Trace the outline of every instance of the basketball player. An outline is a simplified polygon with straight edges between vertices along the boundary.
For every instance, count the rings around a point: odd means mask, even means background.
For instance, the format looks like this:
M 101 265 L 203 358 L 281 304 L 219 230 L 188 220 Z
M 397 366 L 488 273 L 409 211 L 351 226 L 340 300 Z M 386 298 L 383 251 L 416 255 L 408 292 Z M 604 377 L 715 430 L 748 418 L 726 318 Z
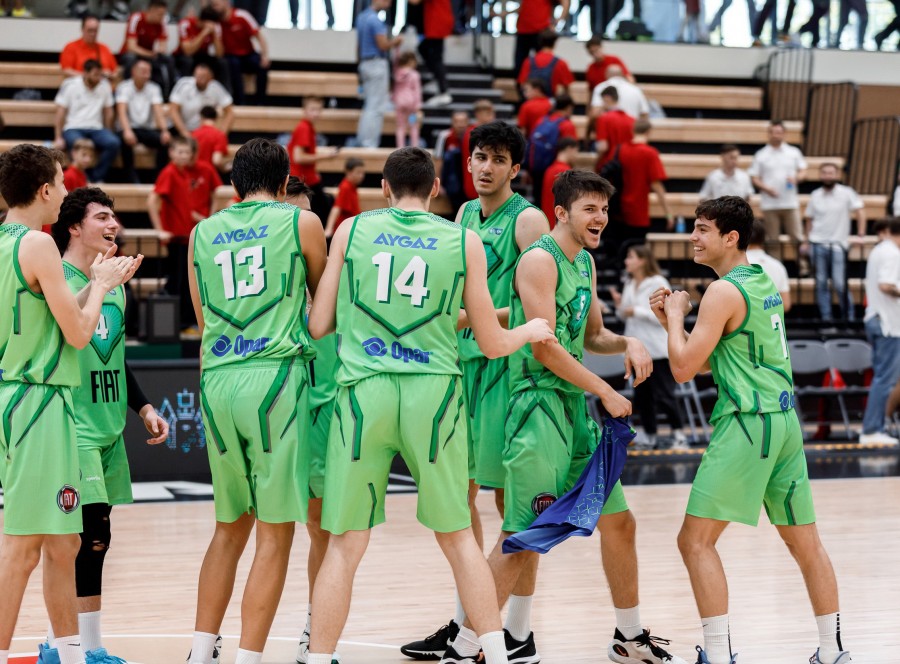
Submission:
M 76 349 L 86 347 L 97 328 L 105 295 L 131 278 L 142 258 L 113 257 L 114 248 L 95 257 L 90 265 L 90 287 L 73 296 L 66 284 L 61 260 L 51 237 L 39 229 L 56 221 L 65 195 L 61 153 L 24 143 L 0 156 L 0 193 L 11 209 L 0 229 L 0 259 L 6 267 L 0 274 L 0 406 L 5 414 L 0 433 L 0 482 L 4 490 L 4 535 L 0 559 L 0 664 L 7 663 L 13 633 L 27 581 L 43 555 L 43 582 L 45 602 L 55 637 L 53 644 L 62 664 L 81 664 L 102 659 L 97 652 L 86 655 L 79 639 L 75 586 L 75 560 L 79 550 L 82 525 L 78 452 L 71 390 L 80 380 Z
M 121 285 L 105 294 L 98 324 L 88 345 L 78 352 L 81 385 L 72 391 L 81 480 L 82 521 L 81 546 L 75 562 L 79 633 L 83 650 L 103 652 L 101 638 L 101 598 L 103 565 L 111 540 L 111 506 L 133 502 L 129 467 L 123 436 L 128 406 L 138 414 L 151 436 L 147 443 L 155 446 L 167 439 L 169 428 L 143 393 L 125 360 L 125 292 Z M 95 257 L 114 248 L 119 225 L 113 210 L 113 202 L 102 190 L 92 187 L 82 187 L 68 193 L 62 204 L 58 220 L 52 227 L 52 234 L 63 259 L 63 271 L 69 288 L 75 295 L 90 285 L 90 267 Z M 39 647 L 39 664 L 54 664 L 59 661 L 58 651 L 50 646 L 51 638 Z
M 521 252 L 550 229 L 543 212 L 511 189 L 512 182 L 519 173 L 526 149 L 526 141 L 519 129 L 500 120 L 476 127 L 471 134 L 467 166 L 479 198 L 467 202 L 459 211 L 456 221 L 480 237 L 487 257 L 487 277 L 489 292 L 496 308 L 504 310 L 508 307 L 513 266 Z M 504 442 L 504 420 L 500 414 L 505 413 L 509 397 L 507 357 L 487 359 L 475 341 L 471 328 L 459 333 L 459 353 L 462 364 L 464 395 L 469 415 L 470 472 L 469 499 L 473 530 L 479 546 L 484 547 L 481 523 L 475 500 L 480 485 L 495 488 L 497 505 L 502 517 L 504 474 L 502 454 Z M 455 638 L 465 616 L 457 594 L 455 617 L 429 637 L 403 646 L 400 652 L 414 659 L 440 659 L 449 642 Z M 527 610 L 516 591 L 510 601 L 510 610 L 514 613 Z
M 487 267 L 483 246 L 476 234 L 427 212 L 440 187 L 429 153 L 413 146 L 393 152 L 384 165 L 383 191 L 392 208 L 364 213 L 340 226 L 333 239 L 330 259 L 310 316 L 310 332 L 317 339 L 335 330 L 341 340 L 337 375 L 338 391 L 328 445 L 322 526 L 332 534 L 314 593 L 309 664 L 328 664 L 347 617 L 354 574 L 367 546 L 371 529 L 384 521 L 384 501 L 391 461 L 396 452 L 401 452 L 418 486 L 418 518 L 435 536 L 453 570 L 464 608 L 481 639 L 470 631 L 469 638 L 482 647 L 488 664 L 508 662 L 489 568 L 473 536 L 466 496 L 468 455 L 456 333 L 461 301 L 482 351 L 489 357 L 505 356 L 528 342 L 556 342 L 546 322 L 539 319 L 509 331 L 500 326 L 486 284 Z
M 650 296 L 651 308 L 668 332 L 669 359 L 676 381 L 686 382 L 702 371 L 711 370 L 720 394 L 710 419 L 714 430 L 694 481 L 678 543 L 689 573 L 703 628 L 705 648 L 698 647 L 698 664 L 733 664 L 728 621 L 728 592 L 724 570 L 715 545 L 730 521 L 756 526 L 762 504 L 801 569 L 818 623 L 820 647 L 810 659 L 810 664 L 845 664 L 851 661 L 841 642 L 837 585 L 833 568 L 818 535 L 800 425 L 793 405 L 795 400 L 781 297 L 772 281 L 758 265 L 749 265 L 746 254 L 754 216 L 743 198 L 726 196 L 699 204 L 691 238 L 695 262 L 712 268 L 719 277 L 705 292 L 692 333 L 685 334 L 684 317 L 692 308 L 687 292 L 659 289 Z
M 595 394 L 612 417 L 624 417 L 631 414 L 631 403 L 580 363 L 584 350 L 599 354 L 624 354 L 627 371 L 634 374 L 638 385 L 652 372 L 652 359 L 640 341 L 612 333 L 603 326 L 601 307 L 597 295 L 594 261 L 589 251 L 599 248 L 601 234 L 608 222 L 608 202 L 614 187 L 594 172 L 574 170 L 561 174 L 553 186 L 557 225 L 522 254 L 515 267 L 510 303 L 510 326 L 543 317 L 554 324 L 559 344 L 525 346 L 509 358 L 511 399 L 507 410 L 504 458 L 506 498 L 503 531 L 489 558 L 501 607 L 514 586 L 526 590 L 525 598 L 530 606 L 535 586 L 538 553 L 503 554 L 502 543 L 511 534 L 527 529 L 544 508 L 575 484 L 599 441 L 600 429 L 587 412 L 585 391 Z M 603 564 L 612 595 L 617 626 L 607 654 L 612 661 L 627 664 L 686 664 L 660 647 L 668 643 L 643 629 L 639 611 L 635 521 L 627 506 L 621 485 L 617 483 L 605 504 L 598 523 Z M 506 639 L 510 660 L 523 664 L 540 662 L 527 616 L 520 615 L 508 622 Z M 442 660 L 448 664 L 471 664 L 476 653 L 460 652 L 454 642 Z
M 201 405 L 207 435 L 216 511 L 216 530 L 204 560 L 199 581 L 197 616 L 190 663 L 210 664 L 217 635 L 232 592 L 237 563 L 253 528 L 257 526 L 255 555 L 242 601 L 242 630 L 236 664 L 258 664 L 282 593 L 296 520 L 306 521 L 308 495 L 309 377 L 307 364 L 313 355 L 304 321 L 307 287 L 314 295 L 325 263 L 324 227 L 315 215 L 282 202 L 290 172 L 286 151 L 274 141 L 255 137 L 236 152 L 231 179 L 242 201 L 197 224 L 189 244 L 191 292 L 202 335 Z

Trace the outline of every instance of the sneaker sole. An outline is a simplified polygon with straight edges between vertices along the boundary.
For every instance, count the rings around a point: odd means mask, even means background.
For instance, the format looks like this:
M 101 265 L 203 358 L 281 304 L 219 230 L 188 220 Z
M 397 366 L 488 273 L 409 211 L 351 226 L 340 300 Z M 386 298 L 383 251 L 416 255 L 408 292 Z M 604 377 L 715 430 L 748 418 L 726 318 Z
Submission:
M 614 650 L 614 645 L 611 644 L 608 648 L 607 654 L 610 660 L 619 664 L 647 664 L 647 661 L 643 659 L 637 659 L 624 655 L 626 656 L 621 655 Z
M 443 657 L 445 651 L 424 651 L 412 650 L 405 647 L 401 647 L 400 651 L 405 656 L 417 661 L 440 661 Z
M 513 657 L 508 659 L 509 664 L 537 664 L 541 661 L 539 653 L 534 655 L 526 656 L 517 658 Z

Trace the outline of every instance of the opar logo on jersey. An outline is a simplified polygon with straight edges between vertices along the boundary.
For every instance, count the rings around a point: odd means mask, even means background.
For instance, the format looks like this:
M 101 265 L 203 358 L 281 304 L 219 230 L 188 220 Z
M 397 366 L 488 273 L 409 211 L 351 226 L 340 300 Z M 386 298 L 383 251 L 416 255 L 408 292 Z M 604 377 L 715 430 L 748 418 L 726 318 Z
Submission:
M 795 407 L 795 395 L 787 391 L 783 391 L 779 397 L 779 404 L 782 410 L 785 411 L 791 409 Z
M 404 235 L 396 235 L 389 233 L 380 233 L 373 243 L 379 245 L 394 246 L 398 246 L 402 248 L 407 248 L 427 250 L 436 250 L 437 238 L 422 238 L 418 237 L 414 238 Z
M 218 357 L 223 357 L 231 350 L 232 346 L 230 338 L 225 335 L 221 335 L 214 343 L 211 352 Z
M 246 338 L 239 334 L 233 344 L 228 336 L 222 334 L 213 345 L 211 352 L 218 357 L 223 357 L 233 350 L 233 354 L 245 357 L 251 353 L 255 353 L 264 350 L 271 339 L 266 337 L 261 337 L 256 339 Z
M 254 239 L 268 238 L 267 229 L 268 225 L 262 225 L 257 229 L 251 228 L 246 230 L 242 229 L 238 229 L 230 232 L 216 234 L 217 235 L 211 244 L 223 244 L 238 243 Z
M 381 357 L 387 354 L 387 350 L 385 342 L 381 339 L 376 337 L 373 337 L 366 340 L 362 343 L 362 347 L 368 355 L 375 357 Z
M 414 362 L 428 365 L 431 352 L 413 348 L 408 348 L 397 342 L 393 342 L 391 346 L 391 351 L 392 357 L 396 360 L 401 360 L 405 363 Z
M 763 304 L 763 309 L 767 310 L 783 304 L 780 294 L 776 293 L 776 294 L 768 296 L 764 299 Z

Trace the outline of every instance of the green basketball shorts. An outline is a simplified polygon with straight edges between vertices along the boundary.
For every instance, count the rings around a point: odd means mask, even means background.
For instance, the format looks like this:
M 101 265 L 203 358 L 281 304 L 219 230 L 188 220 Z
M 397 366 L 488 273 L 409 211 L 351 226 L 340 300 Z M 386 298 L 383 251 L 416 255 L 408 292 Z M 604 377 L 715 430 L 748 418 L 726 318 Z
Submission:
M 229 523 L 252 511 L 258 520 L 269 523 L 305 522 L 309 495 L 309 381 L 307 364 L 295 356 L 279 360 L 253 360 L 204 371 L 201 380 L 201 405 L 213 482 L 216 520 Z
M 424 525 L 435 532 L 453 532 L 470 527 L 470 515 L 467 501 L 467 426 L 463 404 L 462 381 L 458 376 L 439 374 L 380 374 L 363 379 L 351 386 L 339 386 L 328 444 L 322 518 L 322 527 L 332 533 L 341 534 L 349 530 L 367 530 L 385 521 L 385 496 L 393 457 L 399 452 L 405 461 L 418 487 L 417 519 Z
M 721 417 L 714 424 L 709 446 L 703 457 L 693 484 L 686 511 L 688 515 L 757 526 L 760 509 L 763 504 L 773 525 L 803 525 L 816 522 L 799 421 L 793 410 L 760 414 L 735 413 Z
M 312 410 L 310 414 L 311 421 L 310 436 L 310 456 L 309 497 L 319 499 L 324 496 L 325 465 L 328 440 L 331 422 L 334 410 L 334 399 Z
M 81 475 L 81 493 L 83 505 L 99 503 L 113 505 L 125 504 L 133 502 L 130 470 L 123 437 L 120 436 L 110 441 L 78 440 L 78 456 Z
M 469 468 L 469 478 L 474 479 L 477 485 L 498 488 L 504 487 L 503 451 L 505 442 L 503 414 L 507 411 L 509 400 L 509 375 L 507 357 L 492 359 L 480 358 L 462 362 L 463 381 L 466 406 L 469 416 L 469 445 L 470 449 Z

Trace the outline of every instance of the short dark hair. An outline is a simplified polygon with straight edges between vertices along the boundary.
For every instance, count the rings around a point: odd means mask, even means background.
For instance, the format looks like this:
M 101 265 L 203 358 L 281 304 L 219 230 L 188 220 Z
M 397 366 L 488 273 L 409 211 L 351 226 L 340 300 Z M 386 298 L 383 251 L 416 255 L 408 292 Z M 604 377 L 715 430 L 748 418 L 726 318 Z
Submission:
M 273 140 L 264 138 L 253 138 L 238 149 L 234 157 L 231 178 L 239 198 L 243 199 L 252 194 L 262 192 L 276 197 L 290 171 L 290 163 L 286 149 Z
M 780 126 L 783 130 L 785 127 L 784 123 L 782 120 L 778 119 L 774 119 L 770 121 L 769 125 L 770 129 L 771 127 Z
M 200 112 L 200 116 L 204 119 L 210 119 L 214 120 L 218 118 L 218 111 L 215 106 L 207 105 L 201 108 Z
M 81 27 L 83 28 L 88 20 L 95 20 L 99 23 L 101 19 L 98 15 L 90 12 L 86 12 L 82 17 L 81 22 Z
M 731 152 L 736 151 L 740 152 L 740 148 L 734 144 L 723 144 L 720 149 L 720 154 L 726 154 Z
M 204 58 L 199 58 L 194 60 L 194 64 L 193 66 L 192 73 L 195 72 L 198 67 L 202 67 L 210 71 L 214 79 L 215 77 L 215 71 L 212 65 L 208 59 Z
M 598 35 L 594 35 L 587 41 L 585 45 L 588 50 L 594 46 L 602 46 L 603 42 L 602 36 Z
M 513 165 L 521 164 L 524 158 L 526 147 L 526 141 L 524 136 L 518 128 L 500 120 L 496 120 L 479 126 L 473 129 L 470 135 L 469 143 L 470 157 L 474 152 L 476 148 L 490 148 L 498 152 L 502 150 L 508 151 Z
M 574 108 L 575 105 L 573 100 L 570 95 L 563 93 L 555 97 L 555 111 L 561 111 L 570 108 Z
M 57 173 L 57 165 L 62 166 L 65 162 L 65 157 L 60 151 L 30 144 L 19 144 L 0 156 L 0 194 L 10 208 L 25 207 L 34 202 L 41 187 L 45 184 L 53 184 Z
M 361 159 L 357 158 L 348 158 L 345 163 L 344 168 L 344 172 L 348 173 L 356 168 L 363 167 L 365 166 L 365 162 Z
M 609 200 L 615 192 L 615 188 L 611 183 L 594 172 L 580 169 L 572 169 L 558 175 L 552 187 L 555 205 L 561 206 L 568 211 L 577 199 L 587 194 L 597 194 Z
M 900 236 L 900 218 L 895 217 L 888 219 L 888 229 L 891 235 L 896 236 Z
M 383 176 L 389 186 L 394 197 L 399 198 L 406 196 L 412 196 L 419 199 L 427 199 L 430 195 L 436 175 L 433 162 L 430 154 L 421 148 L 411 146 L 398 149 L 391 153 L 386 160 L 383 171 Z
M 738 232 L 738 249 L 742 251 L 746 250 L 750 242 L 751 235 L 754 219 L 753 211 L 745 199 L 737 196 L 725 196 L 705 201 L 699 204 L 695 211 L 695 215 L 714 222 L 721 236 L 733 231 Z
M 149 0 L 148 4 L 148 8 L 157 7 L 163 7 L 168 9 L 168 5 L 166 0 Z
M 310 102 L 317 102 L 324 105 L 324 97 L 317 95 L 305 95 L 302 100 L 302 106 Z
M 579 143 L 576 139 L 567 136 L 560 139 L 557 144 L 556 150 L 558 154 L 563 151 L 572 147 L 578 147 Z
M 134 60 L 131 67 L 132 70 L 136 64 L 140 63 L 144 63 L 152 67 L 152 60 L 146 56 L 138 55 Z
M 525 82 L 525 84 L 541 92 L 542 94 L 547 95 L 548 93 L 545 81 L 543 79 L 535 77 L 529 77 Z
M 173 136 L 168 146 L 170 148 L 171 148 L 177 145 L 185 145 L 191 149 L 192 153 L 196 154 L 198 148 L 196 139 L 189 135 L 187 136 Z
M 89 59 L 84 62 L 83 67 L 83 72 L 86 73 L 97 69 L 101 69 L 101 64 L 98 60 L 94 59 Z
M 834 168 L 839 174 L 841 171 L 841 167 L 836 163 L 831 161 L 827 161 L 820 164 L 819 170 L 822 170 L 823 168 L 830 167 Z
M 288 180 L 286 193 L 288 197 L 296 197 L 304 195 L 309 199 L 311 199 L 314 193 L 312 189 L 302 180 L 296 176 L 291 175 Z
M 115 201 L 98 187 L 80 187 L 68 193 L 61 206 L 57 222 L 52 227 L 52 235 L 61 255 L 65 252 L 71 239 L 70 228 L 82 222 L 86 215 L 88 206 L 93 203 L 113 209 Z
M 602 98 L 604 96 L 610 97 L 614 101 L 619 101 L 619 96 L 616 86 L 610 85 L 602 89 L 600 93 Z
M 545 29 L 538 34 L 538 49 L 550 48 L 554 48 L 558 38 L 557 33 L 551 29 Z
M 219 14 L 216 10 L 211 7 L 205 7 L 201 9 L 198 17 L 200 21 L 210 21 L 219 22 L 221 18 Z
M 652 128 L 652 124 L 648 119 L 644 118 L 638 118 L 635 122 L 633 128 L 633 135 L 640 135 L 647 134 Z
M 764 246 L 766 238 L 766 230 L 765 225 L 762 220 L 755 218 L 752 223 L 752 224 L 748 246 Z

